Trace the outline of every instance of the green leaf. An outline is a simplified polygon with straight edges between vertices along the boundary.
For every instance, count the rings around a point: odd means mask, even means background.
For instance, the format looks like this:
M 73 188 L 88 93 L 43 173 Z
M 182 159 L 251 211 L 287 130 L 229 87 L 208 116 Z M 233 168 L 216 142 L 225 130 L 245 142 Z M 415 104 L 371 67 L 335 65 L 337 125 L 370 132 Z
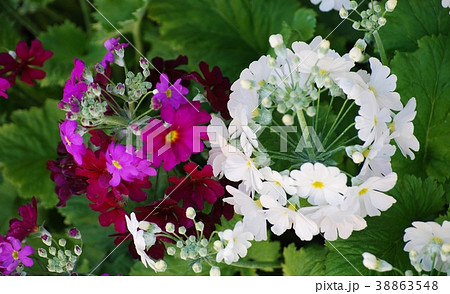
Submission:
M 0 51 L 5 52 L 3 51 L 15 50 L 17 44 L 20 40 L 20 36 L 17 31 L 16 26 L 16 21 L 11 20 L 9 15 L 3 12 L 1 13 L 0 14 L 0 27 L 2 28 L 0 31 Z
M 17 205 L 16 204 L 18 195 L 16 190 L 13 184 L 6 180 L 1 178 L 0 174 L 0 234 L 4 235 L 8 231 L 9 227 L 9 220 L 15 217 L 18 217 Z
M 266 263 L 269 264 L 279 264 L 281 253 L 281 245 L 279 241 L 262 241 L 258 242 L 254 241 L 248 251 L 247 255 L 241 260 L 245 261 L 249 261 L 251 264 L 253 261 L 256 265 L 259 261 L 262 264 Z M 261 267 L 257 268 L 265 271 L 272 271 L 275 269 L 272 267 Z
M 32 108 L 28 110 L 17 110 L 11 114 L 11 119 L 12 123 L 4 125 L 0 127 L 0 166 L 3 166 L 3 176 L 13 183 L 22 197 L 29 199 L 34 195 L 38 198 L 43 206 L 49 208 L 54 206 L 58 200 L 54 191 L 54 184 L 50 179 L 50 173 L 46 168 L 46 161 L 56 158 L 56 150 L 57 144 L 60 140 L 59 131 L 57 122 L 64 117 L 63 112 L 57 108 L 57 101 L 53 100 L 47 100 L 43 108 Z
M 134 23 L 139 13 L 143 12 L 141 9 L 146 6 L 149 0 L 130 0 L 126 1 L 120 0 L 94 0 L 94 6 L 98 9 L 93 14 L 93 16 L 101 26 L 104 31 L 111 33 L 117 34 L 115 27 L 123 34 L 129 33 L 132 31 Z
M 450 147 L 448 140 L 450 133 L 450 121 L 449 117 L 450 109 L 450 70 L 450 37 L 441 35 L 437 37 L 425 37 L 418 42 L 420 48 L 413 53 L 397 53 L 391 64 L 393 73 L 398 76 L 397 89 L 401 95 L 404 105 L 410 97 L 415 97 L 417 101 L 417 116 L 413 122 L 415 127 L 415 135 L 420 143 L 420 149 L 414 161 L 404 160 L 393 160 L 394 171 L 398 171 L 397 166 L 403 171 L 424 176 L 431 176 L 441 181 L 450 178 L 450 167 L 448 163 L 450 159 Z
M 88 66 L 90 62 L 99 62 L 106 52 L 106 49 L 101 50 L 102 44 L 91 44 L 83 31 L 70 21 L 66 20 L 62 25 L 49 27 L 46 32 L 44 32 L 39 35 L 39 39 L 43 42 L 45 49 L 52 51 L 55 54 L 45 63 L 43 68 L 47 74 L 46 78 L 40 83 L 44 86 L 47 86 L 57 84 L 62 86 L 69 79 L 73 66 L 73 58 L 83 59 L 87 51 L 90 57 L 86 61 Z
M 93 270 L 94 268 L 103 263 L 103 258 L 115 248 L 113 241 L 113 237 L 108 236 L 115 233 L 111 225 L 109 228 L 101 227 L 98 221 L 99 213 L 91 210 L 89 206 L 90 201 L 82 196 L 74 196 L 67 201 L 66 207 L 58 207 L 58 212 L 64 216 L 64 223 L 68 228 L 75 227 L 81 232 L 83 243 L 83 251 L 79 261 L 79 264 L 86 263 L 90 266 L 89 271 Z M 98 269 L 93 274 L 99 274 Z M 110 258 L 114 258 L 113 254 Z
M 290 244 L 288 247 L 284 248 L 283 253 L 284 259 L 285 261 L 282 266 L 283 271 L 283 275 L 292 276 L 311 276 L 324 275 L 325 271 L 325 261 L 328 253 L 328 249 L 326 247 L 314 244 L 309 245 L 298 250 L 296 248 L 295 244 Z
M 417 41 L 425 36 L 444 34 L 449 34 L 450 18 L 447 9 L 443 9 L 441 5 L 441 0 L 429 0 L 425 1 L 398 1 L 398 5 L 392 13 L 386 13 L 387 24 L 380 29 L 380 35 L 384 46 L 387 51 L 395 50 L 404 51 L 414 51 L 417 47 Z
M 279 1 L 275 0 L 235 0 L 225 1 L 203 0 L 193 1 L 174 0 L 170 1 L 151 1 L 149 7 L 149 17 L 161 24 L 161 30 L 162 40 L 172 45 L 179 53 L 188 55 L 191 65 L 196 66 L 201 60 L 210 64 L 219 66 L 225 75 L 234 80 L 243 68 L 247 67 L 250 62 L 267 53 L 269 46 L 268 38 L 272 34 L 280 32 L 282 22 L 291 23 L 299 6 L 298 1 L 292 0 Z
M 282 34 L 286 44 L 288 47 L 295 41 L 307 41 L 313 37 L 316 25 L 316 14 L 314 10 L 310 9 L 300 8 L 295 13 L 291 24 L 283 22 L 282 26 L 283 26 L 281 34 Z
M 397 201 L 390 209 L 384 212 L 378 217 L 367 218 L 367 228 L 361 231 L 355 232 L 346 240 L 339 239 L 332 242 L 326 242 L 330 252 L 327 257 L 326 264 L 326 275 L 358 275 L 360 271 L 364 275 L 374 275 L 379 273 L 365 269 L 362 263 L 362 252 L 369 252 L 380 258 L 385 260 L 403 271 L 411 268 L 408 255 L 403 249 L 405 244 L 403 240 L 404 230 L 409 227 L 413 221 L 427 221 L 435 219 L 443 210 L 445 206 L 444 192 L 442 186 L 438 184 L 431 179 L 422 180 L 413 176 L 402 176 L 396 186 L 389 194 L 393 195 Z

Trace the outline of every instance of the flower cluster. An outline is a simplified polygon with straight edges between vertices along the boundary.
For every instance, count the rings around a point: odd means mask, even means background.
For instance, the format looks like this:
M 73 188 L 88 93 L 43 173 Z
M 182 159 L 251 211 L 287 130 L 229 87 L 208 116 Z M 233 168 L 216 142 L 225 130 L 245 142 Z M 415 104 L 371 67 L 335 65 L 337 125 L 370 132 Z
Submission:
M 240 183 L 239 188 L 227 187 L 228 192 L 233 196 L 223 200 L 234 206 L 235 212 L 244 216 L 243 223 L 244 229 L 252 233 L 256 240 L 266 240 L 266 221 L 272 224 L 271 231 L 279 236 L 292 227 L 300 240 L 311 240 L 314 235 L 322 232 L 326 239 L 348 238 L 353 231 L 365 228 L 366 224 L 364 217 L 379 215 L 397 201 L 384 193 L 394 187 L 398 176 L 392 171 L 390 160 L 396 149 L 390 142 L 395 142 L 405 156 L 413 158 L 420 145 L 413 134 L 412 121 L 415 115 L 415 98 L 411 99 L 404 108 L 401 102 L 399 94 L 395 92 L 396 76 L 390 74 L 390 70 L 374 58 L 370 58 L 371 74 L 364 71 L 352 72 L 355 63 L 346 55 L 342 57 L 329 48 L 329 42 L 317 36 L 309 45 L 303 42 L 293 42 L 291 50 L 286 48 L 280 35 L 272 35 L 269 40 L 278 57 L 263 56 L 242 72 L 240 78 L 233 83 L 228 108 L 232 119 L 227 128 L 220 118 L 213 118 L 208 129 L 211 145 L 209 163 L 214 167 L 214 174 Z M 339 169 L 336 154 L 345 153 L 360 169 L 359 173 L 353 176 L 349 185 L 348 173 Z M 351 125 L 342 125 L 343 119 L 355 105 L 359 107 L 358 114 Z M 332 108 L 337 103 L 339 112 L 334 121 L 328 122 Z M 322 110 L 327 93 L 331 96 L 329 107 Z

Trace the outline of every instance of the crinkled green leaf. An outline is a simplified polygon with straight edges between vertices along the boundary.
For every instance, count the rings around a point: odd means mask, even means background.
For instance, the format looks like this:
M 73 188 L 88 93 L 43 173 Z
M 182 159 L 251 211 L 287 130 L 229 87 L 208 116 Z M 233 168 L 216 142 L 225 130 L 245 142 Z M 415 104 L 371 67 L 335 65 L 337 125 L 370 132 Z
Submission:
M 162 40 L 169 43 L 182 54 L 188 55 L 191 65 L 196 65 L 202 60 L 210 64 L 217 65 L 221 68 L 225 76 L 236 78 L 241 70 L 254 60 L 265 54 L 270 47 L 268 41 L 269 35 L 280 32 L 282 22 L 291 23 L 295 13 L 300 5 L 294 0 L 279 1 L 275 0 L 235 0 L 225 1 L 203 0 L 194 1 L 172 0 L 170 1 L 151 1 L 149 7 L 149 16 L 161 24 L 161 30 Z
M 389 194 L 395 197 L 397 201 L 390 209 L 384 212 L 378 217 L 367 217 L 367 228 L 361 231 L 355 232 L 346 240 L 339 239 L 332 242 L 327 242 L 327 246 L 329 251 L 326 262 L 326 275 L 358 275 L 360 271 L 364 275 L 373 275 L 378 272 L 370 271 L 363 266 L 362 261 L 362 252 L 369 252 L 397 267 L 402 270 L 406 270 L 411 268 L 408 255 L 403 249 L 405 244 L 403 240 L 404 230 L 412 225 L 412 221 L 427 221 L 435 219 L 444 209 L 446 204 L 443 187 L 429 178 L 425 180 L 411 176 L 404 176 L 399 178 L 397 185 Z
M 397 90 L 401 94 L 404 105 L 412 97 L 416 97 L 417 105 L 417 116 L 413 122 L 415 127 L 414 132 L 420 143 L 420 149 L 414 161 L 402 159 L 394 160 L 394 170 L 398 171 L 397 166 L 406 172 L 421 175 L 431 176 L 443 182 L 450 177 L 450 146 L 447 141 L 450 136 L 450 64 L 450 37 L 441 35 L 437 37 L 425 37 L 418 42 L 420 48 L 413 53 L 397 53 L 391 64 L 393 73 L 397 75 Z
M 5 235 L 9 228 L 9 220 L 13 218 L 18 217 L 17 205 L 16 204 L 18 196 L 13 184 L 8 181 L 9 180 L 2 179 L 0 174 L 0 234 Z
M 20 196 L 29 199 L 35 195 L 44 207 L 53 207 L 57 202 L 57 197 L 54 191 L 54 184 L 50 179 L 50 173 L 46 168 L 46 161 L 53 159 L 57 156 L 56 151 L 57 144 L 60 140 L 59 131 L 57 122 L 64 117 L 63 112 L 57 108 L 57 102 L 54 100 L 47 100 L 43 108 L 32 108 L 28 110 L 17 110 L 11 114 L 11 119 L 12 123 L 4 125 L 0 127 L 0 165 L 3 166 L 3 176 L 12 182 L 18 190 Z
M 417 41 L 423 37 L 429 35 L 448 34 L 450 26 L 450 18 L 448 13 L 448 9 L 444 9 L 441 5 L 441 0 L 433 0 L 419 1 L 415 0 L 413 1 L 398 1 L 398 4 L 394 11 L 385 15 L 387 22 L 385 26 L 381 28 L 380 35 L 386 50 L 413 51 L 417 48 Z
M 70 76 L 70 73 L 73 68 L 73 60 L 75 57 L 81 59 L 87 47 L 87 39 L 85 33 L 78 27 L 67 19 L 62 25 L 49 27 L 46 32 L 40 33 L 39 38 L 43 43 L 44 48 L 53 52 L 54 54 L 44 65 L 44 69 L 47 73 L 46 78 L 41 82 L 44 86 L 56 84 L 63 85 Z
M 314 10 L 310 9 L 300 8 L 295 13 L 293 18 L 292 23 L 288 24 L 287 22 L 282 22 L 282 29 L 281 33 L 285 42 L 288 46 L 295 41 L 307 41 L 313 37 L 316 25 L 316 14 Z
M 17 23 L 11 19 L 9 15 L 4 12 L 0 12 L 0 27 L 2 28 L 0 31 L 0 51 L 3 52 L 11 50 L 15 50 L 17 44 L 20 40 L 20 37 L 17 31 L 16 26 Z
M 284 262 L 282 265 L 283 275 L 292 276 L 303 276 L 324 275 L 325 271 L 325 261 L 328 253 L 328 249 L 326 247 L 314 244 L 309 245 L 306 247 L 300 248 L 300 250 L 297 250 L 295 244 L 291 244 L 283 250 Z
M 91 210 L 89 206 L 88 206 L 90 202 L 83 196 L 74 196 L 68 200 L 66 206 L 58 208 L 59 213 L 64 216 L 64 223 L 67 228 L 76 227 L 81 232 L 83 243 L 83 251 L 79 261 L 82 264 L 84 259 L 86 259 L 90 267 L 89 271 L 102 264 L 103 258 L 115 248 L 113 237 L 108 236 L 115 233 L 111 225 L 109 228 L 101 227 L 98 221 L 99 213 Z M 101 274 L 97 270 L 92 274 Z

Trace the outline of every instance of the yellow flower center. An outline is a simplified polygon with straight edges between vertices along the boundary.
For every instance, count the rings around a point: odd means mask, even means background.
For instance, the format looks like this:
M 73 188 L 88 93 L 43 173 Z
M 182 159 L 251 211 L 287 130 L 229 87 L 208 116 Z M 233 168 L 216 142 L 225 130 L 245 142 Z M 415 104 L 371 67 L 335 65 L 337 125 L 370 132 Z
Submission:
M 12 254 L 12 256 L 16 261 L 19 257 L 19 252 L 14 250 Z
M 264 80 L 260 80 L 258 83 L 259 86 L 262 87 L 263 87 L 264 83 Z
M 290 203 L 289 204 L 287 207 L 289 209 L 293 211 L 296 211 L 296 208 L 294 204 Z
M 319 72 L 321 76 L 322 74 L 322 76 L 328 73 L 329 72 L 323 69 L 320 69 Z
M 377 126 L 377 119 L 375 114 L 374 117 L 374 125 Z
M 71 143 L 67 137 L 68 136 L 64 136 L 65 142 L 66 140 L 67 145 L 71 146 L 72 143 Z
M 259 109 L 257 108 L 255 108 L 252 113 L 252 117 L 258 117 L 259 115 Z
M 316 181 L 312 183 L 312 186 L 317 189 L 320 189 L 324 187 L 325 186 L 323 182 L 317 181 Z
M 366 150 L 362 152 L 363 156 L 366 157 L 369 155 L 370 151 L 370 149 L 366 149 Z
M 360 190 L 358 194 L 360 195 L 358 196 L 361 196 L 367 193 L 368 191 L 368 189 L 366 188 L 364 188 Z
M 171 131 L 167 134 L 165 138 L 166 144 L 170 144 L 175 142 L 178 139 L 179 135 L 178 131 L 174 130 Z
M 391 132 L 394 132 L 395 130 L 395 122 L 390 122 L 392 123 L 388 124 L 388 126 Z
M 260 199 L 254 201 L 258 206 L 259 208 L 263 208 L 262 204 L 261 203 Z
M 247 161 L 247 166 L 250 167 L 251 167 L 252 164 L 250 160 Z
M 275 180 L 275 184 L 278 186 L 282 186 L 280 182 L 276 181 Z
M 113 159 L 112 164 L 118 169 L 122 169 L 122 167 L 120 163 L 118 161 L 114 160 Z
M 444 241 L 440 238 L 436 236 L 435 236 L 431 239 L 431 243 L 432 242 L 439 244 L 442 244 L 443 242 Z
M 167 98 L 171 98 L 172 94 L 172 93 L 171 89 L 167 89 L 166 94 Z
M 373 93 L 376 97 L 376 90 L 371 86 L 370 85 L 368 89 L 373 92 Z

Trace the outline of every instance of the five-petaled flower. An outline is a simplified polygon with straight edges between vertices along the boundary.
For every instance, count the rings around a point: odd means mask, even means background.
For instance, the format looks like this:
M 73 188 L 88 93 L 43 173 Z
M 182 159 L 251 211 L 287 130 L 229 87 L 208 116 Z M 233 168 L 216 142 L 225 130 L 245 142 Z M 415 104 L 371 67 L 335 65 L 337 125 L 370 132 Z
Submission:
M 7 237 L 5 242 L 0 242 L 0 272 L 6 275 L 11 274 L 17 267 L 20 263 L 27 267 L 31 267 L 33 264 L 33 260 L 28 256 L 34 253 L 34 251 L 32 247 L 28 245 L 22 246 L 21 242 L 17 239 L 13 237 Z

